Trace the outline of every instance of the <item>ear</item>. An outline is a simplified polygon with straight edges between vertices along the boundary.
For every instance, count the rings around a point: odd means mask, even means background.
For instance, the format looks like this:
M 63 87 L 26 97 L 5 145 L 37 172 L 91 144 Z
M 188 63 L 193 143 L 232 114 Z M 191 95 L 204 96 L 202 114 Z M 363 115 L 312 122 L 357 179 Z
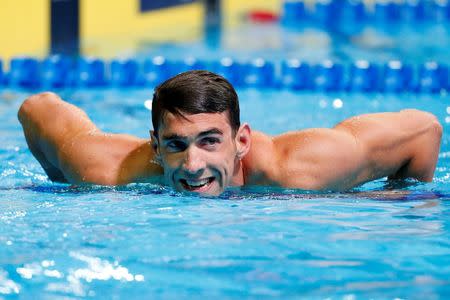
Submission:
M 241 159 L 250 151 L 251 143 L 251 131 L 250 127 L 247 123 L 243 123 L 239 128 L 237 133 L 236 134 L 235 140 L 237 147 L 237 156 L 240 160 Z
M 150 161 L 158 165 L 162 166 L 162 163 L 159 148 L 159 142 L 153 130 L 150 130 L 151 142 L 151 146 L 154 151 L 155 155 L 153 159 Z
M 155 134 L 154 130 L 150 130 L 151 144 L 152 148 L 155 152 L 156 153 L 158 154 L 158 140 Z

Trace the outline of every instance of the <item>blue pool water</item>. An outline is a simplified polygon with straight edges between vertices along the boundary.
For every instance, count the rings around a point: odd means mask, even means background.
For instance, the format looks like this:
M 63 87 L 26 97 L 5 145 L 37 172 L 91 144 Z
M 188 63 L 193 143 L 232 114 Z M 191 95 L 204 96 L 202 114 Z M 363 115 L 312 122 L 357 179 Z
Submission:
M 311 63 L 319 63 L 324 60 L 331 60 L 335 62 L 346 63 L 358 60 L 366 60 L 376 63 L 384 63 L 389 60 L 398 60 L 411 64 L 416 64 L 432 60 L 450 65 L 450 58 L 448 51 L 450 44 L 450 22 L 418 22 L 413 24 L 404 22 L 394 23 L 376 23 L 372 22 L 352 24 L 343 27 L 325 26 L 319 26 L 315 23 L 302 23 L 288 27 L 281 27 L 277 24 L 255 24 L 250 22 L 241 26 L 228 28 L 219 34 L 213 33 L 208 37 L 210 42 L 195 40 L 174 45 L 170 43 L 166 44 L 144 43 L 135 50 L 134 57 L 143 59 L 148 58 L 149 53 L 153 55 L 163 55 L 169 58 L 180 58 L 180 52 L 185 56 L 216 59 L 229 56 L 241 60 L 249 60 L 255 57 L 261 57 L 275 61 L 290 58 L 294 58 Z
M 0 297 L 47 298 L 109 297 L 113 294 L 121 298 L 141 298 L 144 294 L 151 298 L 268 298 L 272 297 L 322 299 L 446 299 L 450 294 L 450 162 L 449 133 L 450 103 L 447 95 L 392 95 L 295 93 L 287 91 L 263 90 L 239 90 L 243 121 L 249 122 L 253 128 L 273 134 L 309 127 L 331 126 L 342 119 L 358 113 L 398 110 L 407 107 L 421 108 L 435 113 L 444 126 L 444 137 L 434 183 L 390 183 L 382 179 L 345 193 L 318 194 L 313 192 L 264 188 L 233 189 L 218 198 L 204 198 L 181 195 L 165 187 L 147 184 L 130 185 L 123 187 L 75 187 L 50 182 L 28 150 L 16 117 L 17 108 L 28 93 L 10 90 L 0 92 L 0 273 Z M 103 130 L 114 132 L 127 132 L 145 137 L 149 128 L 149 112 L 143 105 L 152 92 L 143 90 L 106 90 L 64 91 L 63 97 L 82 107 Z
M 325 193 L 269 188 L 235 188 L 214 199 L 182 195 L 166 187 L 148 184 L 133 184 L 122 187 L 78 187 L 50 182 L 27 148 L 16 114 L 19 105 L 31 92 L 3 87 L 0 91 L 0 298 L 54 298 L 73 299 L 82 297 L 117 298 L 231 298 L 380 299 L 445 299 L 450 297 L 450 97 L 445 91 L 437 94 L 392 94 L 326 93 L 269 89 L 239 89 L 243 122 L 249 122 L 252 128 L 272 134 L 312 127 L 329 127 L 355 114 L 417 108 L 434 113 L 443 125 L 444 133 L 435 179 L 432 183 L 375 181 L 345 193 Z M 192 43 L 144 46 L 134 54 L 135 58 L 163 54 L 175 60 L 189 55 L 213 60 L 228 55 L 243 60 L 258 56 L 276 61 L 290 56 L 313 63 L 328 59 L 343 62 L 365 59 L 378 63 L 393 59 L 416 64 L 431 60 L 450 64 L 448 23 L 421 25 L 422 33 L 412 26 L 389 28 L 365 26 L 331 33 L 321 28 L 304 27 L 284 29 L 276 25 L 244 25 L 210 41 L 196 41 Z M 60 90 L 61 96 L 84 109 L 99 127 L 107 132 L 128 133 L 147 138 L 150 127 L 150 112 L 145 106 L 152 93 L 152 89 L 104 89 Z

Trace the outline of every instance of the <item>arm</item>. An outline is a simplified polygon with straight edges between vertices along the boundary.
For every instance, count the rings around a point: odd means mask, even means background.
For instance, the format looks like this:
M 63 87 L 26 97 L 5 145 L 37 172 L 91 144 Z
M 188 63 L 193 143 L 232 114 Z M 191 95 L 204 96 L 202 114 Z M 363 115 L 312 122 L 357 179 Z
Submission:
M 56 95 L 52 93 L 42 93 L 31 97 L 24 101 L 18 113 L 19 119 L 23 127 L 25 138 L 32 153 L 37 159 L 51 180 L 74 183 L 91 183 L 112 185 L 123 184 L 144 179 L 159 174 L 160 170 L 159 166 L 150 163 L 154 154 L 147 140 L 140 139 L 131 136 L 119 134 L 105 134 L 96 127 L 84 112 L 75 106 L 63 101 Z
M 416 110 L 405 110 L 397 113 L 385 113 L 362 115 L 345 120 L 331 129 L 313 129 L 288 133 L 272 138 L 257 132 L 252 140 L 253 148 L 248 163 L 252 168 L 249 173 L 262 174 L 266 182 L 287 187 L 322 190 L 345 190 L 368 181 L 387 176 L 391 178 L 415 178 L 422 181 L 432 181 L 433 175 L 438 157 L 442 128 L 434 115 Z M 256 149 L 267 149 L 264 154 Z M 266 156 L 263 160 L 258 158 Z

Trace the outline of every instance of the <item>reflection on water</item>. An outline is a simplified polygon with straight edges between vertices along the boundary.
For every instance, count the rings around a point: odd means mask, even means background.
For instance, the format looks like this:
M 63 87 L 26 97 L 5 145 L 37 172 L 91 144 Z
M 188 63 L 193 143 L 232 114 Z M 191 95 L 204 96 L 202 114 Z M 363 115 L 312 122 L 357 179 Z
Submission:
M 438 192 L 414 190 L 389 190 L 357 191 L 335 194 L 252 188 L 248 190 L 232 189 L 219 198 L 189 197 L 159 186 L 140 184 L 117 188 L 101 187 L 74 187 L 48 184 L 2 189 L 0 221 L 0 265 L 3 269 L 0 279 L 0 293 L 6 294 L 29 293 L 45 291 L 48 295 L 83 296 L 98 296 L 111 285 L 123 296 L 131 290 L 149 293 L 163 292 L 168 297 L 194 290 L 205 297 L 220 293 L 225 290 L 237 297 L 245 295 L 286 297 L 301 290 L 312 297 L 321 297 L 330 293 L 376 297 L 382 293 L 407 298 L 413 295 L 408 291 L 427 286 L 430 290 L 425 296 L 448 290 L 449 208 L 448 196 Z

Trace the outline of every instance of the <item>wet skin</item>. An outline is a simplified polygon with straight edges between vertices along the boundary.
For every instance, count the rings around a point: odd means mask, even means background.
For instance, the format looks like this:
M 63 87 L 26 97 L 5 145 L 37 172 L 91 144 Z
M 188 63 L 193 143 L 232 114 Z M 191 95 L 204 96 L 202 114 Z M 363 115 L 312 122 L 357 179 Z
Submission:
M 62 100 L 54 93 L 42 93 L 30 97 L 22 104 L 18 114 L 29 148 L 52 180 L 77 184 L 121 185 L 133 182 L 148 182 L 163 175 L 167 184 L 178 190 L 207 195 L 218 195 L 228 186 L 255 185 L 274 186 L 312 190 L 345 191 L 365 182 L 386 176 L 391 179 L 413 178 L 422 181 L 432 181 L 438 157 L 443 128 L 436 117 L 429 113 L 413 109 L 356 116 L 343 121 L 332 128 L 316 128 L 284 133 L 273 137 L 257 131 L 251 132 L 248 124 L 242 124 L 235 133 L 230 126 L 227 112 L 178 116 L 167 113 L 163 115 L 157 135 L 152 134 L 151 147 L 148 140 L 124 134 L 111 134 L 101 131 L 81 109 Z
M 152 144 L 156 153 L 155 160 L 161 164 L 164 170 L 164 177 L 166 184 L 170 185 L 179 191 L 191 192 L 208 195 L 219 195 L 228 186 L 243 185 L 243 179 L 240 158 L 244 155 L 239 138 L 244 130 L 248 135 L 250 132 L 247 124 L 242 125 L 236 135 L 232 130 L 227 113 L 208 113 L 180 116 L 168 112 L 164 116 L 156 136 L 152 131 Z

